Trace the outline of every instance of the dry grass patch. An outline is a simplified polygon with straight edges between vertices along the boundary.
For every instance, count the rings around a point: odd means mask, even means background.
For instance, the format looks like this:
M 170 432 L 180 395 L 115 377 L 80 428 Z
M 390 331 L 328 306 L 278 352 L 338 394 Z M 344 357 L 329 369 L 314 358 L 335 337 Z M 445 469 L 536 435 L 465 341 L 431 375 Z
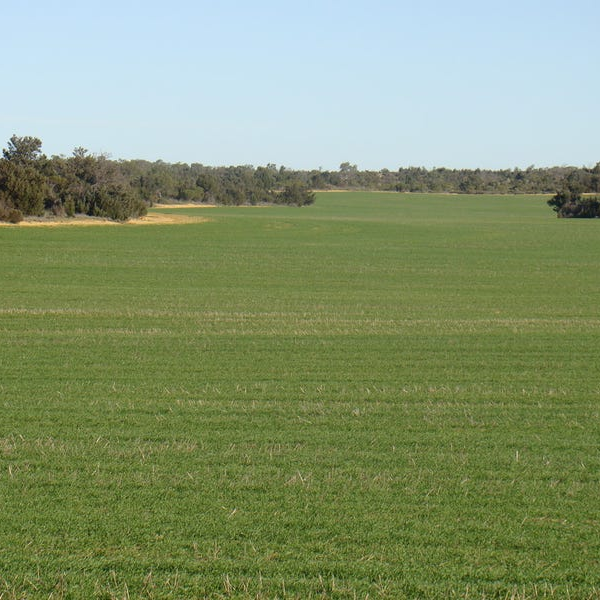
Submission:
M 162 209 L 191 208 L 214 208 L 218 206 L 214 204 L 187 203 L 156 203 L 153 207 Z
M 74 226 L 103 226 L 126 225 L 154 225 L 177 224 L 184 224 L 205 222 L 209 221 L 209 218 L 184 215 L 168 214 L 150 214 L 145 216 L 129 220 L 123 223 L 116 221 L 104 218 L 84 216 L 79 216 L 71 218 L 59 217 L 47 217 L 29 218 L 24 220 L 17 224 L 12 224 L 4 222 L 0 222 L 0 226 L 19 227 L 51 227 Z
M 138 225 L 153 225 L 176 224 L 182 224 L 206 222 L 211 220 L 205 217 L 173 214 L 165 214 L 153 213 L 139 218 L 128 221 L 129 224 Z

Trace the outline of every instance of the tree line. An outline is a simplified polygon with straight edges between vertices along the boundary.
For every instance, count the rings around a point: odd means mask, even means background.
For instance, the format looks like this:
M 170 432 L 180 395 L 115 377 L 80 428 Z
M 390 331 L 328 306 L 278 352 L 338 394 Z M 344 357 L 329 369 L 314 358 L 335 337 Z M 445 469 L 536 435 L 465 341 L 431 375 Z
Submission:
M 559 216 L 567 216 L 565 206 L 577 204 L 575 196 L 600 191 L 600 162 L 592 168 L 561 167 L 493 170 L 402 167 L 395 171 L 384 169 L 377 171 L 359 170 L 357 166 L 344 161 L 337 170 L 294 170 L 272 164 L 255 167 L 251 165 L 213 167 L 197 163 L 167 163 L 163 161 L 129 160 L 112 160 L 104 155 L 93 155 L 83 148 L 76 148 L 71 156 L 53 156 L 49 158 L 42 153 L 42 142 L 36 137 L 17 137 L 11 137 L 0 161 L 0 219 L 16 222 L 27 215 L 53 214 L 59 216 L 83 214 L 122 221 L 145 214 L 148 206 L 167 201 L 236 205 L 281 204 L 302 206 L 314 203 L 314 189 L 368 190 L 435 193 L 494 193 L 498 194 L 543 193 L 571 194 L 558 210 Z
M 271 167 L 205 167 L 201 165 L 172 164 L 134 160 L 126 161 L 110 160 L 106 155 L 93 155 L 81 147 L 75 148 L 71 157 L 58 156 L 46 157 L 42 152 L 42 142 L 38 137 L 12 135 L 0 159 L 0 220 L 17 223 L 25 216 L 51 215 L 69 217 L 81 214 L 121 221 L 145 215 L 148 207 L 157 202 L 171 200 L 235 205 L 278 204 L 302 206 L 314 203 L 314 194 L 296 173 L 290 172 L 285 178 L 273 177 Z
M 147 201 L 156 201 L 165 198 L 187 201 L 234 203 L 245 200 L 234 190 L 238 187 L 253 191 L 245 199 L 247 203 L 260 202 L 261 189 L 283 189 L 295 181 L 312 190 L 366 190 L 431 193 L 490 193 L 503 194 L 554 193 L 563 186 L 565 178 L 569 176 L 577 178 L 584 192 L 600 192 L 600 162 L 593 168 L 560 167 L 494 170 L 402 167 L 395 171 L 384 169 L 377 171 L 361 170 L 347 162 L 341 164 L 338 170 L 293 170 L 271 164 L 264 166 L 211 167 L 195 163 L 190 165 L 183 163 L 171 164 L 160 161 L 154 162 L 137 160 L 119 162 L 120 166 L 134 186 Z
M 41 151 L 42 142 L 37 138 L 12 136 L 0 160 L 0 219 L 16 223 L 26 216 L 41 216 L 48 213 L 58 216 L 73 216 L 78 213 L 121 221 L 146 214 L 148 206 L 135 192 L 117 164 L 103 156 L 92 156 L 84 148 L 76 148 L 70 158 L 58 157 L 47 158 Z
M 569 176 L 576 178 L 584 192 L 600 192 L 600 161 L 593 168 L 565 166 L 544 168 L 533 167 L 495 170 L 485 169 L 461 169 L 413 167 L 401 167 L 395 171 L 384 169 L 377 171 L 360 171 L 355 165 L 345 162 L 340 165 L 339 171 L 312 171 L 309 176 L 309 184 L 316 188 L 347 188 L 420 193 L 507 194 L 517 194 L 552 193 L 564 186 L 564 180 Z

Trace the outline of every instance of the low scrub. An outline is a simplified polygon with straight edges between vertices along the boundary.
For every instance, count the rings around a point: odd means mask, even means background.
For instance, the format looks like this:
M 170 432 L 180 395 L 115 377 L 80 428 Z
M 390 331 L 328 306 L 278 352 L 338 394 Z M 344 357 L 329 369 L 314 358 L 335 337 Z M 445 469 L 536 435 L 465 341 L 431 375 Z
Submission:
M 15 224 L 20 223 L 23 219 L 23 215 L 21 211 L 12 207 L 8 205 L 4 202 L 0 200 L 0 221 L 3 221 Z

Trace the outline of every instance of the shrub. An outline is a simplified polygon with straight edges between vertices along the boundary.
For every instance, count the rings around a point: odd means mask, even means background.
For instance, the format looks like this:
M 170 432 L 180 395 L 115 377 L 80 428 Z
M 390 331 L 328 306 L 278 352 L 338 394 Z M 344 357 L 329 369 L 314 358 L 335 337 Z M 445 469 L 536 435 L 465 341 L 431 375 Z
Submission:
M 315 195 L 306 185 L 298 181 L 295 181 L 285 187 L 283 191 L 278 194 L 275 203 L 299 206 L 306 206 L 314 203 Z
M 552 199 L 548 201 L 548 205 L 551 206 L 559 218 L 600 218 L 600 197 L 583 197 L 578 191 L 571 189 L 565 189 L 558 192 Z
M 135 218 L 147 214 L 147 206 L 145 202 L 132 194 L 129 190 L 121 188 L 120 186 L 104 186 L 93 190 L 87 212 L 91 216 L 105 217 L 113 220 L 124 221 L 131 218 Z
M 20 210 L 13 208 L 11 208 L 8 213 L 8 219 L 7 217 L 8 222 L 15 224 L 20 223 L 23 219 L 23 215 Z
M 4 199 L 0 198 L 0 221 L 3 221 L 16 224 L 23 220 L 23 215 L 21 211 L 15 208 L 8 203 Z

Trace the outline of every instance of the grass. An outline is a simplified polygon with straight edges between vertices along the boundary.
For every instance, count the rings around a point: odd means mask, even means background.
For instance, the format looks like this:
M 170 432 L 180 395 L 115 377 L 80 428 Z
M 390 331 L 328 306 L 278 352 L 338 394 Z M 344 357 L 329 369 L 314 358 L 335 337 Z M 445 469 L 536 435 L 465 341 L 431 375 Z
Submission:
M 600 340 L 598 222 L 556 220 L 542 197 L 449 196 L 339 193 L 321 194 L 312 208 L 155 209 L 210 217 L 211 222 L 176 226 L 0 228 L 0 598 L 600 598 Z

